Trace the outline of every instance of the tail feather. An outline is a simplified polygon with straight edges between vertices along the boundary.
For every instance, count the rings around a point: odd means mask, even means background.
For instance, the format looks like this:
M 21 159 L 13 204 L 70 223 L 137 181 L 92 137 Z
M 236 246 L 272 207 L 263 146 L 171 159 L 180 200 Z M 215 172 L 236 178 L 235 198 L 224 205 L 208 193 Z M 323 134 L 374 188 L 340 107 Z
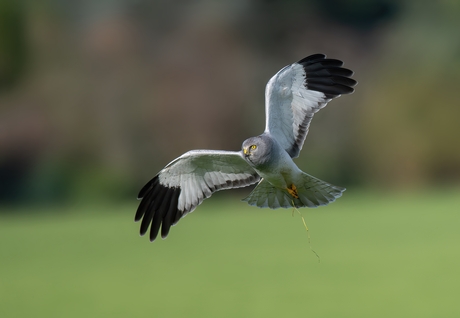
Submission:
M 307 207 L 312 208 L 329 204 L 339 198 L 346 189 L 341 187 L 332 185 L 326 182 L 304 173 L 302 176 L 300 184 L 295 184 L 298 196 L 298 198 L 291 195 L 286 189 L 276 188 L 266 180 L 262 179 L 253 191 L 242 201 L 244 201 L 251 205 L 263 208 L 267 207 L 272 209 L 283 208 L 292 208 L 294 205 L 296 208 Z

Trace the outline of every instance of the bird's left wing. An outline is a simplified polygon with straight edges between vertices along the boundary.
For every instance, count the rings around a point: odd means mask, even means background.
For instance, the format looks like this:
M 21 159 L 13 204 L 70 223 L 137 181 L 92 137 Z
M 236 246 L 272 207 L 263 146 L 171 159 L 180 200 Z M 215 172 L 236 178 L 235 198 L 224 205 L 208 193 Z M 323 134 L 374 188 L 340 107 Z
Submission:
M 171 162 L 140 190 L 138 198 L 142 199 L 135 216 L 135 222 L 142 219 L 140 231 L 141 236 L 145 234 L 150 226 L 150 241 L 154 240 L 158 234 L 161 224 L 161 235 L 164 239 L 168 234 L 171 226 L 177 223 L 183 216 L 192 211 L 205 199 L 211 196 L 214 191 L 247 186 L 257 182 L 260 178 L 256 172 L 247 163 L 242 156 L 241 152 L 204 150 L 194 150 L 186 153 Z
M 343 94 L 352 93 L 357 82 L 349 77 L 354 73 L 349 70 L 341 67 L 344 62 L 334 59 L 328 59 L 322 54 L 316 54 L 307 57 L 293 64 L 286 66 L 271 78 L 266 87 L 265 95 L 266 103 L 266 125 L 265 132 L 271 134 L 293 158 L 298 156 L 308 132 L 310 123 L 315 113 L 324 107 L 330 100 Z

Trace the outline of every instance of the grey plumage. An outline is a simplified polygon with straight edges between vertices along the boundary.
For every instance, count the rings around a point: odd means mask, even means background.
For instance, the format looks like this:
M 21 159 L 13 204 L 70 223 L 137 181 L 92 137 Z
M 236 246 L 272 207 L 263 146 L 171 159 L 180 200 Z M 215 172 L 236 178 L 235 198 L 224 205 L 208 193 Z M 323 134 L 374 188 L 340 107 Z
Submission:
M 269 80 L 265 90 L 266 104 L 266 126 L 263 135 L 249 138 L 243 142 L 241 151 L 194 150 L 188 152 L 171 162 L 140 190 L 138 198 L 142 199 L 135 217 L 135 221 L 141 221 L 140 233 L 144 236 L 150 225 L 150 241 L 154 240 L 160 231 L 163 238 L 167 236 L 171 226 L 176 224 L 180 219 L 193 210 L 205 199 L 211 196 L 215 191 L 246 186 L 259 182 L 257 186 L 244 201 L 251 205 L 270 208 L 315 207 L 328 204 L 343 194 L 344 188 L 329 184 L 305 173 L 296 166 L 292 159 L 298 156 L 302 147 L 314 114 L 322 108 L 333 98 L 353 92 L 353 87 L 357 82 L 349 77 L 354 73 L 342 67 L 343 62 L 333 59 L 328 59 L 322 54 L 315 54 L 283 68 Z

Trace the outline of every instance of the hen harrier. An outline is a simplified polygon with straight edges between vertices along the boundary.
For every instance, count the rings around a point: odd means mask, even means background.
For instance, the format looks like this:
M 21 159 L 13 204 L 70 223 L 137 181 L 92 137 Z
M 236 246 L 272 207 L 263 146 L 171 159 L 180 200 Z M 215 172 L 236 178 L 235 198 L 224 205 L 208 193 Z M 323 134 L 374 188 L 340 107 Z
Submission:
M 240 151 L 192 150 L 175 159 L 164 168 L 139 191 L 138 199 L 142 199 L 135 216 L 135 221 L 141 221 L 140 234 L 144 236 L 150 225 L 150 240 L 154 241 L 161 229 L 162 239 L 167 236 L 172 226 L 188 213 L 193 211 L 203 200 L 211 196 L 215 191 L 246 186 L 259 182 L 255 188 L 244 201 L 251 205 L 270 208 L 315 207 L 328 204 L 341 196 L 345 188 L 332 185 L 307 174 L 300 170 L 291 159 L 298 157 L 314 114 L 324 107 L 330 100 L 343 94 L 352 93 L 357 82 L 350 78 L 354 73 L 350 70 L 342 68 L 343 62 L 335 59 L 328 59 L 322 54 L 314 54 L 283 68 L 269 80 L 265 90 L 266 108 L 266 126 L 263 134 L 245 140 Z

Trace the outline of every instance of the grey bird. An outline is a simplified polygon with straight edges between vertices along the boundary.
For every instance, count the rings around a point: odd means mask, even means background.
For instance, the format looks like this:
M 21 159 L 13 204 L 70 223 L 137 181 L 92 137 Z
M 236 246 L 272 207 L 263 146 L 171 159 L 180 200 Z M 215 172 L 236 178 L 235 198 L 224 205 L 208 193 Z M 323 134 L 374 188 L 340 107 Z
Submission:
M 175 159 L 164 168 L 140 190 L 138 197 L 141 201 L 135 216 L 135 221 L 141 221 L 140 234 L 145 236 L 150 226 L 150 241 L 154 241 L 161 229 L 161 237 L 165 238 L 173 225 L 190 212 L 216 191 L 247 186 L 259 182 L 254 189 L 244 201 L 251 205 L 263 208 L 288 208 L 315 207 L 325 205 L 340 197 L 346 189 L 320 180 L 300 170 L 292 159 L 298 157 L 309 129 L 310 123 L 315 113 L 324 107 L 330 100 L 343 94 L 352 93 L 357 82 L 350 78 L 354 73 L 350 70 L 342 67 L 343 62 L 335 59 L 329 59 L 323 54 L 314 54 L 283 68 L 271 78 L 267 84 L 265 93 L 266 105 L 266 126 L 263 134 L 244 140 L 241 151 L 192 150 Z

